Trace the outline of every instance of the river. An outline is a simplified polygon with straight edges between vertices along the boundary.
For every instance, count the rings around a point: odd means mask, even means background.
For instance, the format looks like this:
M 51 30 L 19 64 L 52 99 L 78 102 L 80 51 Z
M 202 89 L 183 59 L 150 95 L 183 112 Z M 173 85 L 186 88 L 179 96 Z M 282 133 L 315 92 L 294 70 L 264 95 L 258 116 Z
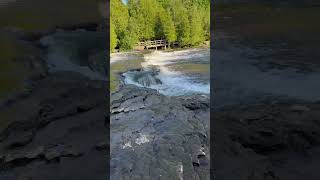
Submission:
M 210 50 L 207 48 L 194 48 L 190 49 L 165 51 L 153 51 L 146 53 L 139 57 L 141 60 L 141 69 L 130 70 L 122 74 L 124 78 L 123 83 L 128 84 L 132 84 L 137 86 L 155 89 L 162 94 L 169 96 L 176 96 L 196 94 L 209 95 L 210 93 Z M 124 55 L 122 53 L 111 56 L 111 64 L 116 61 L 126 63 L 123 59 L 129 61 L 133 59 L 131 55 Z
M 111 55 L 110 63 L 111 65 L 111 74 L 115 70 L 113 65 L 117 64 L 117 69 L 121 69 L 121 73 L 116 74 L 116 81 L 119 81 L 119 84 L 132 84 L 137 86 L 149 88 L 158 90 L 162 94 L 170 96 L 177 96 L 195 94 L 200 94 L 208 96 L 210 92 L 210 50 L 207 48 L 192 48 L 192 49 L 161 51 L 154 51 L 142 52 L 136 51 L 116 53 Z M 70 71 L 79 73 L 93 80 L 107 80 L 105 68 L 106 63 L 104 50 L 105 46 L 104 40 L 104 33 L 76 30 L 78 31 L 58 31 L 42 38 L 40 42 L 47 50 L 47 61 L 50 72 L 61 71 Z M 123 70 L 123 67 L 134 62 L 138 68 L 129 67 Z M 111 80 L 115 76 L 110 75 Z

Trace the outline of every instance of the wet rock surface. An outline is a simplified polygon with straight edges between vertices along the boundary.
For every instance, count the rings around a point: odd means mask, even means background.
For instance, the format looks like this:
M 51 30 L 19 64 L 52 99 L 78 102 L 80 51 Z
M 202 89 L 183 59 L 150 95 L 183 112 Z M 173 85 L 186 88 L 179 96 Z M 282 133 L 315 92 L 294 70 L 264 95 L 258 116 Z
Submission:
M 260 103 L 238 106 L 238 108 L 228 107 L 213 111 L 214 115 L 212 119 L 214 123 L 213 136 L 210 147 L 214 149 L 213 165 L 215 179 L 274 179 L 280 180 L 285 179 L 306 179 L 315 180 L 320 178 L 320 176 L 316 169 L 320 164 L 319 152 L 320 146 L 320 103 L 310 103 L 299 101 L 293 106 L 291 102 L 276 102 L 266 101 Z
M 11 120 L 9 124 L 0 134 L 1 138 L 0 143 L 0 179 L 12 180 L 19 179 L 31 179 L 35 180 L 52 179 L 105 179 L 107 176 L 107 158 L 108 140 L 107 130 L 104 125 L 106 120 L 105 113 L 105 82 L 101 81 L 93 81 L 77 73 L 67 72 L 57 72 L 49 75 L 37 81 L 37 84 L 27 96 L 12 102 L 7 106 L 1 109 L 2 113 L 8 110 L 15 110 L 9 116 Z
M 111 179 L 209 179 L 210 150 L 209 149 L 209 98 L 202 97 L 202 103 L 198 104 L 197 96 L 193 97 L 169 97 L 159 94 L 157 91 L 145 88 L 141 88 L 131 85 L 127 85 L 111 96 L 111 122 L 110 131 L 111 137 L 110 141 L 111 147 L 111 159 L 110 163 Z

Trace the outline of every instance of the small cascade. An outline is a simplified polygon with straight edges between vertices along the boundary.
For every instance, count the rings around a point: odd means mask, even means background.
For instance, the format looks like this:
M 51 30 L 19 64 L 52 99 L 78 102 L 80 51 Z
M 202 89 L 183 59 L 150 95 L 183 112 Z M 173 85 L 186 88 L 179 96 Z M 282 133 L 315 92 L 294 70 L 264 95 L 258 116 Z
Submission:
M 155 89 L 160 93 L 169 96 L 177 96 L 193 94 L 206 94 L 206 95 L 210 93 L 210 84 L 209 80 L 203 80 L 203 76 L 193 72 L 196 67 L 192 67 L 192 63 L 193 64 L 201 63 L 210 66 L 209 49 L 187 49 L 189 50 L 171 51 L 173 52 L 155 51 L 148 54 L 144 54 L 143 58 L 145 61 L 141 64 L 143 69 L 139 70 L 130 71 L 123 73 L 124 79 L 124 84 L 132 84 L 137 86 L 150 88 Z M 186 64 L 190 71 L 184 69 L 184 72 L 171 68 L 174 66 L 178 67 Z M 209 71 L 201 73 L 208 73 L 209 75 Z
M 159 75 L 158 74 L 158 72 L 154 71 L 130 71 L 126 73 L 125 72 L 125 76 L 130 76 L 133 81 L 145 87 L 150 87 L 151 85 L 155 85 L 162 84 L 161 80 L 155 76 Z

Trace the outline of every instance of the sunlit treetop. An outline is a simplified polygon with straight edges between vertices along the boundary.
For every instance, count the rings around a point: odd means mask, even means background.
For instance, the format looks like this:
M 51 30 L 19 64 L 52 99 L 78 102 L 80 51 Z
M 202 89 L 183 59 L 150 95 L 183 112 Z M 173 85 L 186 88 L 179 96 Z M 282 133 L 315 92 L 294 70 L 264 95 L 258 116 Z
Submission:
M 195 46 L 205 41 L 210 39 L 210 0 L 111 0 L 110 9 L 112 29 L 111 36 L 113 47 L 123 49 L 123 50 L 132 49 L 135 44 L 139 41 L 162 39 L 166 40 L 171 43 L 176 42 L 182 47 L 189 46 Z

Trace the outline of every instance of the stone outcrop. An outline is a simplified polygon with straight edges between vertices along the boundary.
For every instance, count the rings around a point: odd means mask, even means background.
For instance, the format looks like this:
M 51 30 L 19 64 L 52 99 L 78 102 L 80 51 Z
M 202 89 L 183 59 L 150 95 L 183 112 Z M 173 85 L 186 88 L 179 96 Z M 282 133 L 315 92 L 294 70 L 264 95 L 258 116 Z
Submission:
M 167 97 L 154 90 L 127 85 L 111 96 L 111 120 L 110 133 L 111 137 L 110 141 L 111 149 L 111 179 L 196 179 L 209 179 L 210 150 L 209 147 L 209 98 L 202 97 L 203 102 L 199 103 L 196 97 Z

